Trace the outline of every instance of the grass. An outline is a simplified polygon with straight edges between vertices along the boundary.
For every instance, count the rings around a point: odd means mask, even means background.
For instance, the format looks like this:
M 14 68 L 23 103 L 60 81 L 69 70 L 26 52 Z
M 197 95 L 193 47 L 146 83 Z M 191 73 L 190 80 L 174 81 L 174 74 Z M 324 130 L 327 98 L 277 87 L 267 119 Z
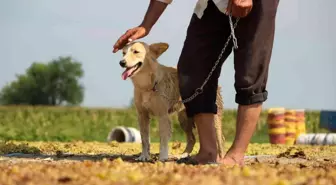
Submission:
M 37 141 L 63 141 L 63 142 L 80 140 L 85 141 L 106 141 L 106 137 L 113 127 L 120 126 L 133 127 L 138 128 L 136 111 L 132 108 L 128 109 L 104 109 L 92 108 L 70 107 L 48 107 L 12 106 L 0 107 L 0 140 L 14 140 Z M 222 121 L 223 125 L 223 133 L 228 141 L 232 141 L 234 137 L 235 133 L 236 110 L 225 110 Z M 268 134 L 267 115 L 266 110 L 264 110 L 259 121 L 257 129 L 252 139 L 251 143 L 269 143 Z M 319 111 L 306 111 L 306 122 L 307 132 L 327 132 L 318 127 L 319 121 Z M 171 116 L 173 125 L 173 133 L 171 141 L 179 141 L 184 142 L 185 138 L 184 134 L 177 121 L 177 117 L 175 114 Z M 150 132 L 152 142 L 159 142 L 158 133 L 158 123 L 156 118 L 151 120 L 151 127 Z

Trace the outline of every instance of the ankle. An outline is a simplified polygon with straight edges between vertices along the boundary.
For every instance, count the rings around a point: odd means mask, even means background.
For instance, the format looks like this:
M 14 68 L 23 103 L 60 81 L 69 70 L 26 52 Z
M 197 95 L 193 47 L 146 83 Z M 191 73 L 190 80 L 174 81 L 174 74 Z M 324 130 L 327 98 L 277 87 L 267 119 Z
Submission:
M 246 152 L 248 145 L 248 143 L 246 147 L 246 145 L 241 146 L 242 144 L 239 145 L 235 143 L 233 143 L 233 145 L 229 148 L 228 153 L 243 154 Z
M 245 151 L 240 149 L 230 148 L 228 152 L 226 153 L 225 157 L 233 158 L 236 159 L 240 159 L 244 158 L 245 152 Z
M 203 155 L 208 156 L 210 155 L 215 157 L 216 159 L 217 154 L 217 150 L 216 131 L 214 125 L 214 114 L 206 113 L 200 113 L 195 116 L 196 127 L 197 127 L 199 137 L 200 149 L 199 153 Z
M 208 146 L 207 144 L 205 148 L 204 146 L 201 148 L 200 149 L 197 155 L 198 155 L 209 158 L 216 158 L 218 155 L 217 146 L 209 143 Z
M 195 158 L 199 163 L 203 163 L 214 162 L 218 160 L 217 156 L 217 152 L 215 151 L 200 151 L 195 157 Z

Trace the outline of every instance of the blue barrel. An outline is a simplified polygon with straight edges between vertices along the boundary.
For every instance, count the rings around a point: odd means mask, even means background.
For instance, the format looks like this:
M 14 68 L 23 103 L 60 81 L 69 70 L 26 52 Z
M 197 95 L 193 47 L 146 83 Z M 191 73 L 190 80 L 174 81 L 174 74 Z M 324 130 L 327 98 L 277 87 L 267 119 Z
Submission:
M 323 128 L 327 129 L 332 132 L 336 132 L 336 111 L 328 110 L 322 110 L 320 113 L 320 127 Z

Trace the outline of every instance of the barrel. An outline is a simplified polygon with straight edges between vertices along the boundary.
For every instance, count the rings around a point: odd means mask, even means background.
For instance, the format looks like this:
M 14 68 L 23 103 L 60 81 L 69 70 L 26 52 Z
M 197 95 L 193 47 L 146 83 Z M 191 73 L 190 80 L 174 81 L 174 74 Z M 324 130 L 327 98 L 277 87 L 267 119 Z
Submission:
M 267 119 L 268 127 L 269 139 L 271 144 L 285 144 L 285 137 L 286 131 L 284 123 L 284 113 L 285 109 L 283 108 L 272 108 L 268 110 L 268 115 Z
M 294 110 L 289 109 L 285 111 L 284 118 L 284 122 L 286 130 L 286 136 L 285 141 L 286 139 L 286 144 L 293 145 L 295 143 L 296 135 L 296 124 L 297 126 L 296 119 L 296 111 Z
M 297 139 L 299 135 L 307 133 L 306 132 L 305 115 L 305 110 L 303 109 L 297 109 L 296 111 L 295 109 L 296 117 L 296 137 Z
M 120 126 L 113 128 L 108 135 L 107 140 L 107 142 L 115 141 L 120 142 L 130 142 L 141 143 L 141 137 L 140 133 L 137 129 L 130 127 L 125 127 Z
M 321 110 L 320 115 L 320 128 L 324 128 L 332 132 L 336 132 L 336 110 Z
M 313 134 L 315 133 L 312 133 L 308 134 L 301 134 L 296 140 L 296 144 L 301 145 L 336 145 L 336 133 L 321 133 Z

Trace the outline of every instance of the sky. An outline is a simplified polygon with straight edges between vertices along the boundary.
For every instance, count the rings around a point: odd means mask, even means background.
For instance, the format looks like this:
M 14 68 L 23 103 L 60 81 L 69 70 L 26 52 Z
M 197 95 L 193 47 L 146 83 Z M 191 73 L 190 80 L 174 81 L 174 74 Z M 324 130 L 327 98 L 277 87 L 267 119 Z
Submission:
M 0 59 L 1 63 L 0 72 L 0 87 L 16 79 L 15 75 L 24 73 L 32 62 L 47 62 L 57 57 L 70 55 L 82 63 L 85 74 L 81 81 L 85 87 L 85 99 L 81 106 L 92 107 L 120 107 L 128 106 L 133 95 L 133 87 L 130 80 L 123 81 L 120 76 L 123 70 L 119 67 L 122 52 L 112 53 L 112 47 L 118 37 L 128 29 L 138 25 L 142 20 L 148 6 L 149 0 L 124 0 L 120 1 L 112 0 L 59 0 L 55 1 L 47 0 L 31 0 L 27 1 L 19 0 L 0 0 Z M 279 107 L 306 109 L 336 109 L 336 82 L 332 81 L 336 79 L 336 34 L 336 25 L 332 23 L 336 16 L 333 12 L 336 5 L 336 0 L 280 0 L 277 15 L 275 37 L 268 82 L 269 99 L 264 103 L 264 108 Z M 167 8 L 148 36 L 140 40 L 150 43 L 157 42 L 165 42 L 170 45 L 169 49 L 160 57 L 159 62 L 169 66 L 176 66 L 184 41 L 187 27 L 197 0 L 175 0 Z M 238 107 L 235 101 L 233 57 L 232 54 L 224 64 L 219 82 L 222 87 L 222 92 L 224 99 L 224 106 L 229 109 Z

